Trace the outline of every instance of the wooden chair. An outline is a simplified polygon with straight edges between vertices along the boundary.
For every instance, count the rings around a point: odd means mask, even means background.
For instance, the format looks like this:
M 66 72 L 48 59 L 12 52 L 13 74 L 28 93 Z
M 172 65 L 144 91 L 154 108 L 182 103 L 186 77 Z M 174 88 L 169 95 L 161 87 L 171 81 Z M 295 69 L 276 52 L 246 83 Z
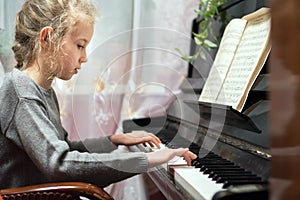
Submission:
M 7 200 L 34 200 L 38 199 L 45 200 L 78 200 L 82 199 L 87 200 L 113 200 L 113 198 L 105 191 L 97 186 L 88 183 L 78 182 L 58 182 L 60 183 L 55 183 L 41 184 L 37 185 L 6 189 L 0 190 L 0 199 Z

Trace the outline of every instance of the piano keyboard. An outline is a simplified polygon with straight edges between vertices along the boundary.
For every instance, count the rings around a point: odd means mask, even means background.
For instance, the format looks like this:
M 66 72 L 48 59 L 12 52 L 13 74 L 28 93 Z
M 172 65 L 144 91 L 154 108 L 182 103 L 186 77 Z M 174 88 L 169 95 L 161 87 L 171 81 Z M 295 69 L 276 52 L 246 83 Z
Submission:
M 266 184 L 261 178 L 244 169 L 243 169 L 231 162 L 216 155 L 210 152 L 203 157 L 195 159 L 192 163 L 193 167 L 179 168 L 174 168 L 174 176 L 175 184 L 180 188 L 187 190 L 188 194 L 194 199 L 207 199 L 212 200 L 216 193 L 232 188 L 236 186 L 246 185 L 244 186 L 259 184 Z
M 212 200 L 216 193 L 222 191 L 226 191 L 232 187 L 244 185 L 266 184 L 266 182 L 262 181 L 261 178 L 225 159 L 211 152 L 205 152 L 202 157 L 202 154 L 192 162 L 192 166 L 187 166 L 186 161 L 180 157 L 176 157 L 171 160 L 167 163 L 161 166 L 167 172 L 173 171 L 170 173 L 173 174 L 175 185 L 182 190 L 187 195 L 192 199 Z M 156 151 L 160 149 L 149 147 L 151 146 L 144 147 L 143 145 L 139 145 L 140 149 L 145 152 Z M 166 148 L 166 144 L 161 144 L 161 148 Z M 172 145 L 167 145 L 173 148 L 177 148 L 176 146 Z

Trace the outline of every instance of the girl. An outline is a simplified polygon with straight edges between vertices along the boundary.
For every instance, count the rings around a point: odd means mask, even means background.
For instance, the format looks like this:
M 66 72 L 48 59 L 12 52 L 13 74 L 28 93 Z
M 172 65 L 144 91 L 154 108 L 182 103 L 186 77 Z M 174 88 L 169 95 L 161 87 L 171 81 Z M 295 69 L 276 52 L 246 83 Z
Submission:
M 109 137 L 90 139 L 80 142 L 70 142 L 67 138 L 67 134 L 61 124 L 57 99 L 51 84 L 54 78 L 68 80 L 81 69 L 81 64 L 87 61 L 86 48 L 92 38 L 95 15 L 95 7 L 87 0 L 26 0 L 21 10 L 17 15 L 16 22 L 15 43 L 13 47 L 17 64 L 15 69 L 6 74 L 3 84 L 0 89 L 0 126 L 1 130 L 0 139 L 1 148 L 0 155 L 0 188 L 8 188 L 49 182 L 66 181 L 80 181 L 93 183 L 103 187 L 115 182 L 122 180 L 137 174 L 146 172 L 150 168 L 166 162 L 176 156 L 183 156 L 189 164 L 196 156 L 187 149 L 163 149 L 159 151 L 148 153 L 141 152 L 123 153 L 112 152 L 119 144 L 128 146 L 143 143 L 149 143 L 149 145 L 159 147 L 160 140 L 155 135 L 145 132 L 139 132 L 113 135 Z

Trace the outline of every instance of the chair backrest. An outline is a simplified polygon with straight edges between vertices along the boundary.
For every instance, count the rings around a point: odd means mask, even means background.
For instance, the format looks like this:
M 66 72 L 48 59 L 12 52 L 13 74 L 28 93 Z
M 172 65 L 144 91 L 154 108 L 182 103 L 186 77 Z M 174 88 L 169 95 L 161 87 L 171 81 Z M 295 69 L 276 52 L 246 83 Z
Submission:
M 0 194 L 3 200 L 26 200 L 28 199 L 33 200 L 37 199 L 50 200 L 78 200 L 82 199 L 95 200 L 113 200 L 113 198 L 105 191 L 99 187 L 89 183 L 77 182 L 61 182 L 57 183 L 52 183 L 35 185 L 16 188 L 12 188 L 0 190 Z

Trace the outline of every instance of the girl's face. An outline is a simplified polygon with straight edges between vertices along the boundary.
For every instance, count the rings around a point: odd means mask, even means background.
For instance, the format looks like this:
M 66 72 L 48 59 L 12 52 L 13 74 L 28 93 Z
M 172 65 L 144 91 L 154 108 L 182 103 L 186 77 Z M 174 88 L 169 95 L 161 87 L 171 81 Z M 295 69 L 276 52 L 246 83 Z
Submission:
M 73 75 L 78 73 L 78 71 L 81 67 L 82 62 L 83 63 L 88 61 L 87 60 L 86 48 L 90 41 L 93 35 L 94 29 L 94 25 L 90 23 L 85 23 L 81 21 L 80 21 L 75 25 L 74 29 L 70 34 L 66 35 L 60 54 L 61 54 L 58 61 L 59 65 L 57 69 L 56 76 L 57 77 L 64 80 L 68 80 L 72 78 Z

